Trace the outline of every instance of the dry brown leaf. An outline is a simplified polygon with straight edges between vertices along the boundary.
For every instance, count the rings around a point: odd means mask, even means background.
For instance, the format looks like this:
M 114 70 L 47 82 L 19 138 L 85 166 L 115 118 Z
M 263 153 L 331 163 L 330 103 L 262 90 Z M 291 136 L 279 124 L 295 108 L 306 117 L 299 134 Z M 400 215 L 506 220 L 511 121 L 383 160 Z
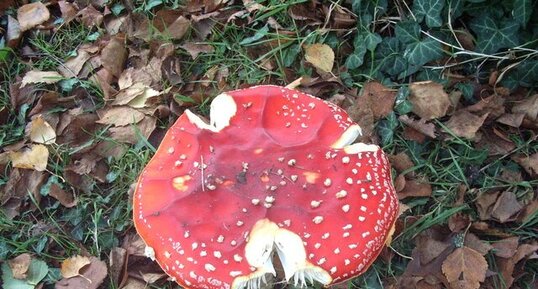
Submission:
M 458 248 L 448 256 L 442 265 L 442 270 L 448 281 L 453 287 L 457 288 L 476 289 L 480 288 L 480 283 L 485 280 L 486 273 L 488 266 L 486 259 L 478 252 L 468 247 L 465 246 L 461 248 Z
M 109 260 L 110 276 L 113 283 L 117 288 L 125 288 L 123 287 L 128 277 L 126 273 L 127 267 L 128 253 L 126 249 L 119 247 L 112 248 L 110 253 Z
M 45 144 L 52 144 L 56 142 L 56 133 L 54 129 L 42 116 L 43 115 L 39 115 L 34 117 L 31 122 L 27 124 L 26 129 L 26 134 L 32 142 L 36 143 Z
M 514 156 L 512 159 L 517 162 L 520 166 L 524 168 L 527 173 L 532 177 L 534 178 L 538 177 L 538 153 L 536 153 L 529 156 Z
M 538 118 L 538 94 L 536 94 L 529 97 L 513 106 L 512 111 L 512 113 L 519 114 L 523 114 L 528 118 L 531 120 L 537 120 Z
M 63 261 L 61 265 L 61 273 L 62 277 L 66 278 L 70 278 L 81 275 L 80 274 L 80 270 L 87 265 L 91 264 L 90 258 L 83 256 L 77 255 Z
M 415 164 L 405 152 L 401 152 L 395 155 L 389 155 L 388 157 L 393 168 L 394 167 L 395 168 L 397 172 L 401 174 L 402 173 L 410 169 L 415 166 Z M 411 172 L 407 172 L 406 174 L 413 173 Z
M 396 91 L 388 88 L 376 81 L 365 83 L 360 97 L 366 97 L 368 100 L 373 113 L 375 120 L 383 118 L 387 116 L 391 113 L 393 109 L 396 96 Z
M 94 257 L 89 258 L 90 264 L 80 269 L 80 274 L 74 276 L 70 278 L 65 278 L 59 281 L 55 285 L 55 289 L 78 289 L 82 288 L 87 289 L 97 289 L 102 284 L 104 280 L 107 276 L 107 267 L 106 263 Z
M 76 206 L 77 202 L 72 194 L 62 189 L 59 185 L 55 184 L 52 184 L 50 188 L 49 195 L 50 196 L 58 200 L 64 207 L 69 208 Z
M 101 53 L 101 57 L 102 65 L 115 76 L 119 77 L 124 69 L 124 65 L 126 60 L 127 60 L 128 52 L 125 46 L 124 39 L 119 37 L 112 37 L 108 43 L 103 49 Z
M 21 84 L 21 88 L 31 83 L 45 83 L 49 84 L 58 82 L 59 81 L 63 78 L 62 75 L 55 71 L 45 71 L 31 70 L 33 71 L 28 71 L 23 78 Z
M 333 51 L 330 46 L 325 44 L 317 43 L 315 44 L 305 46 L 305 59 L 315 67 L 323 72 L 331 72 L 334 64 L 335 55 Z
M 506 258 L 510 258 L 514 256 L 518 248 L 519 242 L 519 237 L 512 237 L 508 238 L 505 238 L 491 244 L 494 250 L 493 253 L 494 254 L 499 257 Z
M 507 125 L 517 128 L 521 126 L 522 123 L 525 116 L 525 114 L 521 113 L 514 114 L 510 113 L 505 113 L 495 120 L 498 122 Z
M 426 181 L 414 180 L 406 180 L 406 183 L 404 189 L 399 192 L 398 193 L 398 197 L 400 200 L 409 197 L 427 197 L 431 196 L 432 192 L 432 188 L 430 183 Z
M 78 12 L 77 16 L 84 25 L 90 28 L 95 27 L 93 26 L 98 27 L 102 24 L 104 16 L 96 9 L 90 4 L 83 9 Z
M 466 233 L 465 236 L 464 244 L 468 247 L 475 250 L 484 256 L 492 249 L 494 247 L 487 242 L 480 240 L 475 234 L 471 233 Z
M 13 49 L 17 47 L 19 45 L 22 34 L 21 28 L 17 20 L 11 16 L 9 14 L 7 17 L 8 22 L 7 25 L 6 39 L 7 41 L 7 46 Z
M 504 191 L 499 197 L 496 202 L 492 209 L 491 216 L 496 219 L 501 223 L 504 223 L 512 220 L 514 215 L 523 209 L 522 205 L 518 201 L 516 195 L 512 192 L 508 191 Z
M 162 93 L 155 90 L 141 83 L 136 83 L 128 88 L 119 92 L 115 98 L 114 105 L 127 105 L 134 108 L 143 108 L 149 106 L 148 104 L 157 96 L 158 96 Z
M 409 116 L 405 115 L 401 115 L 398 119 L 403 123 L 410 127 L 411 128 L 420 133 L 431 138 L 436 138 L 436 132 L 435 125 L 431 123 L 426 123 L 425 119 L 415 120 L 410 118 Z
M 61 14 L 63 19 L 65 23 L 67 23 L 73 20 L 76 16 L 78 12 L 78 8 L 75 3 L 71 3 L 64 0 L 60 0 L 62 1 L 58 1 L 58 5 L 60 8 Z
M 119 106 L 115 107 L 108 107 L 103 109 L 99 111 L 100 118 L 97 123 L 116 126 L 123 126 L 137 123 L 143 119 L 145 115 L 141 112 L 135 109 L 128 106 Z
M 20 25 L 22 31 L 26 31 L 30 29 L 47 21 L 50 17 L 50 13 L 46 6 L 41 2 L 30 3 L 22 6 L 17 10 L 17 19 Z
M 39 144 L 30 146 L 29 148 L 24 148 L 18 151 L 10 152 L 10 158 L 14 167 L 19 168 L 27 169 L 31 169 L 39 171 L 44 171 L 47 166 L 49 152 L 46 146 Z
M 208 44 L 207 44 L 191 42 L 188 42 L 180 46 L 182 48 L 188 52 L 191 55 L 192 59 L 196 59 L 199 54 L 202 53 L 210 53 L 214 51 L 214 47 Z
M 82 69 L 84 65 L 92 56 L 91 54 L 84 50 L 80 49 L 77 52 L 77 56 L 69 59 L 63 65 L 59 66 L 58 70 L 64 77 L 69 78 L 73 78 L 78 77 L 80 72 Z
M 28 270 L 31 262 L 31 258 L 30 254 L 24 253 L 8 261 L 8 264 L 12 272 L 13 276 L 13 278 L 18 279 L 26 279 Z
M 110 137 L 115 140 L 122 143 L 126 143 L 135 144 L 139 142 L 141 137 L 148 139 L 151 134 L 156 126 L 156 118 L 149 116 L 147 116 L 135 125 L 130 125 L 118 127 L 113 127 L 109 129 Z
M 465 110 L 457 110 L 445 124 L 448 129 L 456 136 L 461 137 L 472 140 L 476 137 L 476 134 L 480 128 L 483 124 L 488 115 L 486 114 L 479 116 L 473 114 Z
M 135 278 L 128 278 L 124 286 L 125 287 L 120 287 L 123 289 L 147 289 L 148 287 L 146 283 Z
M 424 82 L 414 82 L 409 85 L 410 93 L 409 100 L 413 106 L 413 112 L 423 119 L 428 120 L 439 118 L 445 116 L 450 105 L 449 95 L 443 90 L 443 85 L 430 81 L 426 81 Z

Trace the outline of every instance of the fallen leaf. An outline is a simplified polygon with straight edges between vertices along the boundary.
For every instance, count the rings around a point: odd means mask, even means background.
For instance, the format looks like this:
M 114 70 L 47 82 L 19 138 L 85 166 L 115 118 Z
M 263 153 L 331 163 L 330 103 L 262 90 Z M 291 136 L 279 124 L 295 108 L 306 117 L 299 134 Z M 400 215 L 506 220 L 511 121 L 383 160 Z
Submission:
M 63 279 L 59 281 L 55 284 L 55 289 L 73 289 L 77 288 L 92 289 L 97 289 L 102 284 L 104 280 L 107 276 L 107 266 L 105 262 L 101 261 L 95 257 L 90 257 L 89 259 L 90 263 L 80 268 L 78 274 L 73 277 Z M 77 266 L 73 266 L 76 268 Z
M 509 238 L 505 238 L 498 241 L 492 243 L 493 250 L 493 254 L 499 257 L 506 258 L 510 258 L 514 256 L 518 248 L 519 242 L 519 237 L 511 237 Z
M 411 119 L 409 116 L 405 115 L 401 115 L 398 119 L 403 123 L 420 133 L 431 138 L 436 138 L 436 132 L 435 125 L 431 123 L 426 123 L 425 119 L 415 120 Z
M 124 65 L 126 60 L 127 60 L 128 52 L 125 46 L 124 39 L 119 37 L 112 37 L 108 43 L 103 49 L 101 53 L 101 59 L 103 67 L 110 71 L 114 76 L 119 77 L 124 69 Z
M 152 22 L 155 28 L 165 37 L 173 39 L 181 39 L 187 33 L 191 26 L 191 22 L 186 18 L 182 15 L 183 12 L 176 10 L 170 10 L 160 9 L 156 14 Z
M 413 174 L 413 172 L 411 171 L 407 171 L 409 170 L 415 166 L 414 162 L 411 159 L 408 155 L 408 154 L 404 152 L 401 152 L 395 155 L 389 155 L 388 157 L 390 162 L 392 166 L 397 172 L 401 174 L 405 172 L 407 173 L 405 174 Z
M 458 248 L 451 253 L 442 264 L 442 271 L 450 284 L 456 288 L 476 289 L 480 288 L 480 283 L 485 281 L 488 264 L 485 258 L 478 252 L 468 247 L 464 246 L 465 247 Z
M 113 283 L 117 288 L 125 288 L 124 285 L 128 277 L 126 273 L 127 267 L 128 253 L 126 249 L 119 247 L 112 248 L 109 256 L 109 260 L 110 276 Z
M 192 58 L 192 59 L 196 59 L 199 54 L 202 53 L 210 53 L 214 51 L 214 50 L 213 46 L 208 44 L 191 42 L 188 42 L 180 46 L 182 48 L 189 53 Z
M 125 287 L 120 287 L 123 289 L 144 289 L 148 288 L 147 283 L 136 279 L 137 278 L 128 278 L 124 286 Z
M 26 4 L 20 7 L 17 11 L 17 19 L 20 25 L 21 31 L 26 31 L 34 27 L 43 23 L 50 18 L 50 13 L 46 6 L 41 2 L 36 2 L 32 3 Z
M 77 13 L 77 16 L 84 25 L 90 28 L 95 27 L 93 26 L 97 27 L 101 26 L 104 17 L 101 12 L 100 12 L 96 9 L 90 4 L 91 5 L 88 5 Z
M 315 67 L 323 72 L 331 72 L 334 64 L 335 55 L 333 51 L 330 46 L 325 44 L 317 43 L 315 44 L 305 46 L 305 59 Z
M 141 108 L 146 107 L 148 102 L 151 102 L 152 99 L 161 94 L 161 92 L 155 90 L 141 83 L 135 83 L 135 84 L 121 91 L 115 96 L 114 105 L 126 105 L 130 106 L 134 108 Z
M 13 275 L 13 278 L 18 279 L 26 279 L 27 277 L 28 270 L 31 262 L 31 258 L 30 254 L 26 253 L 24 253 L 8 261 L 9 266 Z
M 4 262 L 1 267 L 2 273 L 3 288 L 8 289 L 28 289 L 41 288 L 39 284 L 45 277 L 48 273 L 49 269 L 46 263 L 40 260 L 32 259 L 29 266 L 24 279 L 16 279 L 13 274 L 7 262 Z
M 60 204 L 67 208 L 71 208 L 75 206 L 76 206 L 77 202 L 72 194 L 64 190 L 57 184 L 52 184 L 50 188 L 49 195 L 50 196 L 56 199 L 60 202 Z
M 376 81 L 372 81 L 365 84 L 362 90 L 362 93 L 360 97 L 365 97 L 368 99 L 373 115 L 376 120 L 383 118 L 389 115 L 393 110 L 394 105 L 396 97 L 396 91 L 388 88 Z
M 6 34 L 7 46 L 13 49 L 17 47 L 19 45 L 22 34 L 21 28 L 17 20 L 10 15 L 8 15 L 7 18 L 7 30 Z
M 523 209 L 522 205 L 518 201 L 516 195 L 512 192 L 508 191 L 504 191 L 499 197 L 496 202 L 492 209 L 491 216 L 499 221 L 500 223 L 504 223 L 512 220 L 511 216 L 513 216 L 517 213 Z
M 69 78 L 77 78 L 85 63 L 93 56 L 85 50 L 79 49 L 77 52 L 77 56 L 69 59 L 62 65 L 59 66 L 58 70 L 64 77 Z
M 475 234 L 471 233 L 466 233 L 465 236 L 464 242 L 465 246 L 466 246 L 478 252 L 482 255 L 485 256 L 489 251 L 493 249 L 493 246 L 491 245 L 487 242 L 480 240 Z
M 41 115 L 37 115 L 39 116 L 34 117 L 31 122 L 27 124 L 26 129 L 26 134 L 32 142 L 36 143 L 45 144 L 52 144 L 56 142 L 56 133 L 53 127 L 46 121 L 44 119 Z
M 80 274 L 80 270 L 85 266 L 90 264 L 91 263 L 90 258 L 83 256 L 77 255 L 70 258 L 64 260 L 61 264 L 61 273 L 62 277 L 66 278 L 70 278 L 81 275 Z
M 135 124 L 142 120 L 145 115 L 141 112 L 135 109 L 128 106 L 117 106 L 113 107 L 107 107 L 99 111 L 100 118 L 97 123 L 116 126 L 123 126 L 131 124 Z
M 445 124 L 448 129 L 456 136 L 465 138 L 471 140 L 475 139 L 477 133 L 480 128 L 483 124 L 488 115 L 489 114 L 485 114 L 481 116 L 477 116 L 465 110 L 457 110 Z
M 29 169 L 33 169 L 39 171 L 44 171 L 47 166 L 49 152 L 46 146 L 39 144 L 33 145 L 28 148 L 24 148 L 18 151 L 10 152 L 10 158 L 14 167 L 18 168 Z
M 409 85 L 410 92 L 409 99 L 413 106 L 413 112 L 423 119 L 428 120 L 439 118 L 445 116 L 450 105 L 449 95 L 443 90 L 443 85 L 430 81 L 426 81 L 424 82 L 414 82 Z
M 134 125 L 121 126 L 113 127 L 109 129 L 110 135 L 111 138 L 119 142 L 124 143 L 136 144 L 143 138 L 148 139 L 150 135 L 156 127 L 156 118 L 147 116 L 138 123 Z
M 476 115 L 481 115 L 488 114 L 488 116 L 494 119 L 499 117 L 505 112 L 504 99 L 500 94 L 494 94 L 489 97 L 481 99 L 480 101 L 475 104 L 466 107 L 465 110 L 472 113 Z
M 40 171 L 14 168 L 10 173 L 6 184 L 0 191 L 0 207 L 8 219 L 12 219 L 17 216 L 20 212 L 21 203 L 27 200 L 28 196 L 32 196 L 38 204 L 41 196 L 40 190 L 48 175 Z
M 520 166 L 524 168 L 527 173 L 532 177 L 534 178 L 538 177 L 538 153 L 536 153 L 529 156 L 514 156 L 512 159 L 517 162 Z
M 505 113 L 495 120 L 498 122 L 507 125 L 517 128 L 519 128 L 521 125 L 525 116 L 525 114 L 521 113 L 514 114 L 510 113 Z
M 538 119 L 538 94 L 534 94 L 513 106 L 511 111 L 515 114 L 523 114 L 529 119 L 534 121 Z
M 430 183 L 426 181 L 420 180 L 416 180 L 412 179 L 414 180 L 406 180 L 406 183 L 404 189 L 399 192 L 398 193 L 398 197 L 400 200 L 409 197 L 427 197 L 431 196 L 432 192 L 432 188 Z
M 73 20 L 76 16 L 78 12 L 78 8 L 75 3 L 71 3 L 64 0 L 60 0 L 62 1 L 58 1 L 58 5 L 60 8 L 61 14 L 64 21 L 64 23 L 68 23 Z
M 45 83 L 50 84 L 58 82 L 63 79 L 62 75 L 55 71 L 45 71 L 31 70 L 33 71 L 28 71 L 23 78 L 21 84 L 21 88 L 31 83 Z

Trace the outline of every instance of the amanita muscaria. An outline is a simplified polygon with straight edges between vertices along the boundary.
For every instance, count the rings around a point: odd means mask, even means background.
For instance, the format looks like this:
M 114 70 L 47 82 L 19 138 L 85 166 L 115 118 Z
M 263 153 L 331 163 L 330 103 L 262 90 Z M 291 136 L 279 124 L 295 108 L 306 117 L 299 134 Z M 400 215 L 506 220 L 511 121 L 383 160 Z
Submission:
M 140 176 L 134 197 L 134 222 L 138 232 L 161 267 L 181 285 L 188 288 L 258 288 L 276 275 L 274 260 L 278 257 L 285 281 L 302 286 L 314 280 L 325 285 L 340 282 L 363 273 L 375 259 L 384 246 L 397 215 L 398 203 L 392 183 L 389 161 L 378 146 L 354 142 L 361 132 L 360 127 L 351 120 L 343 110 L 330 103 L 295 90 L 277 86 L 258 86 L 220 94 L 212 101 L 209 123 L 187 110 L 168 131 L 156 153 Z

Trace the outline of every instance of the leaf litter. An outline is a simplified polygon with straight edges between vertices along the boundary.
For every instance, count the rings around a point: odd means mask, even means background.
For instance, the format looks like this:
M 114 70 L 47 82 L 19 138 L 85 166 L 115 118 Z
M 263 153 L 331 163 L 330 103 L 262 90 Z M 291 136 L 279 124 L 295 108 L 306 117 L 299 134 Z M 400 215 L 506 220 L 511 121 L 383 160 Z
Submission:
M 33 33 L 56 33 L 71 24 L 86 26 L 93 40 L 82 41 L 63 58 L 55 59 L 57 67 L 27 69 L 9 84 L 11 107 L 22 121 L 20 138 L 0 151 L 7 182 L 0 184 L 0 209 L 10 220 L 35 211 L 50 203 L 71 210 L 81 210 L 80 202 L 96 189 L 107 191 L 114 176 L 110 160 L 123 158 L 128 149 L 149 142 L 157 146 L 163 133 L 163 125 L 172 121 L 187 107 L 199 109 L 209 95 L 233 88 L 236 75 L 246 78 L 249 72 L 224 63 L 214 63 L 201 70 L 200 63 L 217 56 L 224 48 L 212 41 L 225 25 L 255 29 L 238 41 L 250 59 L 259 59 L 254 65 L 270 74 L 251 83 L 289 82 L 302 76 L 297 88 L 332 101 L 346 109 L 363 130 L 362 141 L 380 143 L 383 138 L 377 129 L 380 122 L 391 123 L 395 143 L 406 141 L 405 148 L 389 143 L 390 159 L 395 171 L 395 185 L 403 208 L 395 239 L 399 242 L 399 234 L 427 222 L 433 213 L 421 212 L 422 206 L 447 203 L 454 208 L 466 205 L 465 211 L 452 214 L 442 222 L 417 231 L 408 240 L 411 261 L 395 253 L 383 260 L 397 263 L 401 274 L 381 279 L 388 288 L 400 281 L 400 288 L 489 288 L 502 278 L 508 288 L 524 277 L 526 262 L 535 262 L 538 245 L 532 238 L 521 238 L 514 231 L 535 220 L 538 202 L 531 187 L 538 173 L 537 150 L 520 151 L 520 139 L 537 132 L 538 95 L 529 90 L 510 90 L 502 87 L 498 70 L 491 74 L 489 83 L 483 84 L 451 67 L 442 73 L 443 78 L 421 81 L 422 77 L 409 77 L 408 94 L 402 99 L 394 77 L 357 83 L 349 77 L 367 73 L 356 69 L 358 62 L 379 65 L 379 76 L 388 71 L 403 75 L 398 69 L 402 60 L 412 70 L 414 60 L 423 61 L 410 48 L 433 48 L 419 36 L 417 43 L 403 42 L 408 52 L 403 60 L 395 53 L 385 53 L 387 65 L 375 63 L 378 49 L 393 48 L 385 38 L 390 30 L 346 33 L 342 30 L 354 28 L 362 16 L 357 7 L 341 5 L 327 6 L 322 3 L 296 3 L 283 12 L 302 27 L 318 29 L 323 37 L 295 41 L 296 34 L 282 18 L 270 16 L 257 21 L 271 3 L 246 1 L 234 6 L 227 1 L 188 1 L 179 9 L 153 9 L 151 17 L 135 13 L 127 1 L 124 8 L 104 1 L 57 1 L 25 4 L 7 18 L 7 46 L 21 51 L 20 56 L 30 63 L 39 59 L 26 40 Z M 156 282 L 160 284 L 167 278 L 157 265 L 144 257 L 144 243 L 130 230 L 124 227 L 120 238 L 122 245 L 113 244 L 97 257 L 76 255 L 60 263 L 47 259 L 45 263 L 28 254 L 21 254 L 2 264 L 3 281 L 24 288 L 40 288 L 48 264 L 60 269 L 63 279 L 54 282 L 56 288 L 103 288 L 111 282 L 118 288 L 144 288 Z M 455 181 L 448 190 L 425 170 L 424 152 L 439 144 L 452 142 L 454 136 L 466 146 L 486 151 L 486 165 L 479 163 L 478 175 L 480 179 L 491 169 L 499 169 L 495 178 L 512 185 L 487 188 Z M 474 49 L 473 35 L 462 27 L 457 33 L 458 41 L 467 49 Z M 58 146 L 70 148 L 69 158 L 61 158 L 55 153 Z M 436 16 L 421 13 L 427 26 L 435 27 Z M 425 11 L 424 1 L 416 1 L 411 10 Z M 307 73 L 298 71 L 295 66 L 304 62 Z M 483 33 L 477 32 L 479 45 L 484 45 Z M 279 58 L 265 56 L 279 49 Z M 66 81 L 74 81 L 83 85 L 65 86 Z M 232 42 L 224 51 L 239 49 Z M 55 169 L 59 160 L 65 165 L 60 171 Z M 99 90 L 98 94 L 85 90 L 94 86 Z M 50 240 L 45 247 L 55 247 Z M 350 54 L 357 59 L 346 61 Z M 61 225 L 72 226 L 62 220 Z

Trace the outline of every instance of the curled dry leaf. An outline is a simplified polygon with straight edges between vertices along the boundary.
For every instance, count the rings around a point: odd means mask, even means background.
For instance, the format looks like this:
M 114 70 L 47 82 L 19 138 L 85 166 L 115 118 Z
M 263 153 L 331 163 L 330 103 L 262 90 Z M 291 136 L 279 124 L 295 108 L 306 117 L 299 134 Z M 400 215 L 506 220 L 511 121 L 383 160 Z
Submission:
M 17 20 L 11 16 L 9 15 L 8 14 L 7 21 L 8 19 L 6 37 L 7 42 L 7 46 L 11 48 L 16 48 L 19 44 L 22 34 L 21 28 Z
M 534 120 L 534 121 L 538 119 L 538 94 L 536 94 L 529 97 L 513 106 L 512 111 L 512 113 L 519 114 L 523 114 L 530 120 Z
M 334 64 L 335 55 L 333 50 L 326 44 L 317 43 L 315 44 L 305 46 L 305 59 L 315 67 L 323 72 L 331 72 Z
M 60 9 L 62 17 L 63 18 L 65 23 L 69 22 L 75 18 L 77 13 L 78 13 L 78 8 L 76 4 L 77 3 L 71 3 L 64 0 L 62 0 L 57 2 Z
M 50 17 L 50 13 L 46 6 L 41 2 L 30 3 L 22 6 L 17 10 L 17 18 L 20 25 L 22 31 L 26 31 L 30 29 L 47 21 Z
M 63 65 L 59 66 L 58 70 L 64 77 L 69 78 L 73 78 L 78 77 L 80 72 L 82 69 L 84 65 L 92 56 L 91 54 L 84 50 L 80 49 L 77 52 L 77 56 L 69 59 Z
M 409 100 L 413 106 L 413 112 L 423 119 L 428 120 L 439 118 L 445 116 L 450 105 L 449 95 L 444 90 L 441 84 L 430 81 L 426 81 L 424 82 L 414 82 L 409 85 L 410 93 Z
M 26 279 L 27 277 L 28 270 L 31 263 L 31 257 L 28 253 L 24 253 L 8 261 L 8 264 L 15 279 Z
M 464 246 L 463 248 L 458 248 L 451 253 L 442 264 L 442 271 L 451 285 L 455 288 L 476 289 L 480 288 L 480 283 L 484 282 L 488 266 L 486 259 L 478 252 L 468 247 Z
M 90 258 L 83 256 L 77 255 L 63 261 L 61 265 L 61 273 L 62 277 L 66 278 L 70 278 L 81 275 L 80 274 L 80 270 L 85 266 L 90 264 L 91 263 Z
M 45 83 L 49 84 L 58 82 L 59 81 L 63 78 L 62 75 L 55 71 L 45 71 L 31 70 L 33 71 L 28 71 L 23 78 L 21 84 L 21 88 L 31 83 Z
M 475 139 L 477 133 L 480 128 L 483 124 L 489 113 L 479 116 L 475 115 L 465 110 L 457 110 L 445 124 L 448 129 L 456 136 L 465 138 L 471 140 Z
M 188 52 L 192 58 L 192 59 L 196 59 L 199 54 L 202 53 L 210 53 L 214 51 L 214 47 L 208 44 L 207 44 L 191 42 L 188 42 L 180 46 L 182 48 Z
M 54 129 L 41 115 L 37 115 L 39 116 L 34 117 L 31 122 L 27 124 L 26 129 L 26 134 L 32 142 L 36 143 L 45 144 L 51 144 L 56 142 L 56 133 Z
M 105 262 L 101 261 L 95 257 L 90 257 L 89 259 L 90 263 L 84 267 L 80 268 L 79 274 L 73 277 L 69 278 L 65 278 L 59 281 L 55 285 L 55 289 L 78 289 L 82 288 L 87 289 L 97 289 L 102 284 L 104 280 L 107 276 L 107 266 Z
M 37 145 L 33 145 L 28 148 L 24 148 L 18 151 L 10 152 L 10 158 L 14 167 L 19 168 L 27 169 L 31 169 L 39 171 L 43 171 L 46 169 L 48 158 L 49 152 L 46 146 L 39 144 Z
M 83 9 L 78 12 L 77 15 L 82 23 L 86 26 L 91 28 L 95 26 L 98 27 L 102 24 L 104 16 L 96 9 L 90 4 Z

